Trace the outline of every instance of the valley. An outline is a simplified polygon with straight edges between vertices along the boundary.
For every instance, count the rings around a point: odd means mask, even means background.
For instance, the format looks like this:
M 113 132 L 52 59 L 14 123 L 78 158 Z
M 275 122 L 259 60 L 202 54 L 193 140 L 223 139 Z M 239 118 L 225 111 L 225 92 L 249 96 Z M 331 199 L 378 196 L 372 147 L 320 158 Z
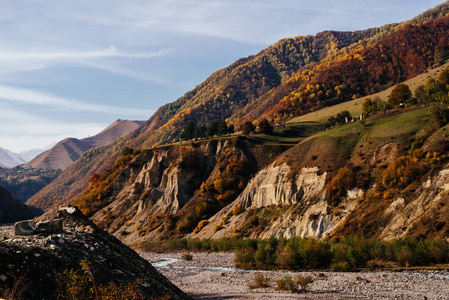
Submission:
M 446 292 L 449 287 L 448 272 L 433 270 L 405 270 L 401 272 L 381 271 L 368 271 L 341 273 L 330 272 L 323 270 L 294 272 L 288 271 L 247 271 L 233 268 L 234 257 L 233 253 L 220 252 L 210 253 L 192 253 L 192 260 L 187 261 L 181 257 L 187 253 L 140 253 L 140 255 L 148 260 L 165 276 L 181 289 L 196 299 L 204 300 L 227 299 L 365 299 L 421 299 L 425 297 L 429 299 L 443 299 L 447 296 Z M 275 281 L 285 277 L 294 277 L 300 274 L 306 276 L 312 276 L 315 281 L 308 286 L 308 293 L 296 294 L 278 289 Z M 269 287 L 261 288 L 251 288 L 250 284 L 254 284 L 254 279 L 257 272 L 270 279 Z
M 0 232 L 0 292 L 9 295 L 21 287 L 25 299 L 99 299 L 98 290 L 106 298 L 113 293 L 124 293 L 124 299 L 384 299 L 445 298 L 449 287 L 449 7 L 448 1 L 410 20 L 358 31 L 326 31 L 313 35 L 285 38 L 254 55 L 242 58 L 214 73 L 175 101 L 162 106 L 146 121 L 118 120 L 95 136 L 82 139 L 66 138 L 22 166 L 1 170 L 0 184 L 12 192 L 0 188 L 0 223 L 13 222 L 33 218 L 29 207 L 40 216 Z M 25 285 L 24 277 L 37 289 Z

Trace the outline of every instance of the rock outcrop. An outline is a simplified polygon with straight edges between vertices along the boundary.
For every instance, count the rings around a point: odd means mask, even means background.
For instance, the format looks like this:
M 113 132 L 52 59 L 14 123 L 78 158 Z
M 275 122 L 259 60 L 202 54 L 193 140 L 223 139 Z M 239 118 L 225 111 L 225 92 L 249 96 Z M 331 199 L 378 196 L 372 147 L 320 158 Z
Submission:
M 329 206 L 325 198 L 326 193 L 325 186 L 327 173 L 318 174 L 318 167 L 304 168 L 295 176 L 291 177 L 291 169 L 286 163 L 277 166 L 272 165 L 262 170 L 254 177 L 236 200 L 211 218 L 209 224 L 194 237 L 199 238 L 217 238 L 235 235 L 235 228 L 241 228 L 254 210 L 262 208 L 275 207 L 292 207 L 265 227 L 263 231 L 251 236 L 257 238 L 305 236 L 322 237 L 331 231 L 339 222 L 342 218 L 333 216 L 328 213 Z M 228 218 L 237 207 L 245 211 L 243 214 Z M 222 219 L 229 219 L 222 230 L 215 231 L 216 225 L 223 223 Z M 300 210 L 294 209 L 298 205 Z
M 56 299 L 57 285 L 56 274 L 61 274 L 65 271 L 79 270 L 81 261 L 88 261 L 96 286 L 105 285 L 112 281 L 118 284 L 125 284 L 140 280 L 139 288 L 142 296 L 146 299 L 157 299 L 165 297 L 172 299 L 191 299 L 160 274 L 145 260 L 139 256 L 136 252 L 124 245 L 118 240 L 100 229 L 83 215 L 79 210 L 72 208 L 63 208 L 51 211 L 40 218 L 36 223 L 61 218 L 63 222 L 63 231 L 42 231 L 38 234 L 26 236 L 16 236 L 9 234 L 10 238 L 0 242 L 0 291 L 11 289 L 22 275 L 25 280 L 22 289 L 24 299 Z

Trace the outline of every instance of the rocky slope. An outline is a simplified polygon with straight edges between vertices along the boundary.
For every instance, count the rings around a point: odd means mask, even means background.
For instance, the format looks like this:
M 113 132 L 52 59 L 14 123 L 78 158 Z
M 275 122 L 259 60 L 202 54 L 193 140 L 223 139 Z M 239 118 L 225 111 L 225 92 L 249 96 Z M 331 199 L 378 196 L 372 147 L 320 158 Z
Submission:
M 57 282 L 57 273 L 61 274 L 65 271 L 80 270 L 82 261 L 87 261 L 94 281 L 93 285 L 99 287 L 114 282 L 118 285 L 131 283 L 140 280 L 138 287 L 142 296 L 146 299 L 160 299 L 168 297 L 172 299 L 191 299 L 172 284 L 136 253 L 111 236 L 99 229 L 76 209 L 65 207 L 51 212 L 41 217 L 41 221 L 62 218 L 63 222 L 63 231 L 50 232 L 27 236 L 12 236 L 10 232 L 7 239 L 0 242 L 0 253 L 2 258 L 0 262 L 0 291 L 14 293 L 18 300 L 19 294 L 22 299 L 61 299 L 56 296 L 65 283 Z M 17 280 L 23 276 L 23 281 Z M 14 282 L 16 288 L 14 292 Z
M 200 143 L 194 146 L 187 146 L 171 147 L 142 151 L 116 177 L 104 179 L 111 182 L 111 193 L 105 192 L 106 196 L 98 201 L 95 191 L 103 188 L 101 182 L 96 189 L 92 184 L 90 191 L 86 192 L 85 196 L 74 202 L 88 213 L 92 214 L 92 219 L 98 224 L 118 237 L 131 244 L 140 240 L 145 240 L 156 238 L 164 231 L 171 232 L 177 220 L 187 220 L 184 229 L 179 225 L 178 232 L 191 231 L 193 226 L 201 219 L 211 215 L 234 198 L 243 187 L 252 174 L 257 170 L 257 159 L 244 140 L 224 140 Z M 232 194 L 222 194 L 220 201 L 214 186 L 217 182 L 222 182 L 221 174 L 231 174 L 233 183 L 223 183 Z M 99 209 L 96 208 L 95 200 L 90 199 L 91 195 L 97 198 Z M 229 170 L 225 173 L 229 166 L 237 168 L 240 172 Z

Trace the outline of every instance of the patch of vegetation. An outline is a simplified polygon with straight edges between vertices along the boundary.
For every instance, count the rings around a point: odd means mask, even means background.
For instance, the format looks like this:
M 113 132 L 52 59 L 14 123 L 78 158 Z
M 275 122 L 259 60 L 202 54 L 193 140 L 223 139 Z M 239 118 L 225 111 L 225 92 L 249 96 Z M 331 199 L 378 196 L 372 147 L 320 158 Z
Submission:
M 84 260 L 80 263 L 82 269 L 78 270 L 71 269 L 55 274 L 55 284 L 56 288 L 51 298 L 52 299 L 70 300 L 74 299 L 93 300 L 125 299 L 144 300 L 145 298 L 140 295 L 140 285 L 144 280 L 139 280 L 126 284 L 118 284 L 112 281 L 105 285 L 98 285 L 95 280 L 90 263 Z M 0 291 L 4 298 L 13 300 L 22 299 L 27 292 L 33 288 L 29 283 L 27 279 L 27 274 L 26 272 L 19 276 L 14 276 L 12 286 Z
M 0 168 L 0 185 L 6 189 L 17 199 L 24 203 L 43 188 L 49 184 L 61 174 L 61 170 L 43 169 L 25 168 L 18 166 L 11 169 L 7 168 Z
M 266 240 L 242 239 L 235 239 L 227 238 L 219 240 L 169 240 L 154 242 L 146 242 L 139 245 L 144 251 L 178 251 L 182 250 L 199 251 L 235 251 L 235 261 L 236 267 L 247 269 L 287 269 L 291 270 L 314 269 L 330 269 L 344 272 L 351 271 L 361 268 L 381 268 L 427 266 L 449 263 L 449 242 L 443 239 L 425 239 L 403 238 L 387 241 L 357 236 L 348 236 L 340 239 L 322 240 L 306 238 L 277 239 L 273 238 Z
M 254 278 L 253 282 L 249 284 L 249 287 L 253 289 L 256 288 L 265 288 L 269 287 L 269 283 L 271 279 L 271 278 L 263 276 L 263 274 L 259 272 L 256 272 L 254 276 Z
M 127 167 L 129 166 L 133 158 L 141 152 L 128 147 L 124 147 L 121 152 L 121 156 L 117 158 L 114 164 L 111 168 L 100 175 L 95 173 L 91 175 L 89 186 L 82 196 L 74 200 L 72 205 L 78 206 L 83 213 L 88 216 L 92 216 L 96 212 L 110 203 L 106 201 L 113 191 L 112 184 L 123 171 Z

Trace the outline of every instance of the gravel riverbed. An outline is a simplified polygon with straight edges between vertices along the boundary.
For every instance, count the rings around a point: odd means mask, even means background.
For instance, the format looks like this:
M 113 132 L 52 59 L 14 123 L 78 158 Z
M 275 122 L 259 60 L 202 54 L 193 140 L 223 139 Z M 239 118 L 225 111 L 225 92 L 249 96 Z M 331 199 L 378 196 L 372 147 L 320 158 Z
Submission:
M 371 272 L 358 272 L 342 273 L 317 271 L 303 272 L 275 271 L 260 271 L 264 276 L 271 278 L 270 288 L 262 288 L 252 289 L 248 286 L 254 281 L 255 271 L 238 270 L 234 268 L 234 253 L 190 253 L 194 258 L 190 261 L 182 260 L 183 253 L 150 253 L 140 252 L 141 256 L 149 261 L 165 276 L 181 289 L 196 299 L 204 300 L 221 299 L 355 299 L 449 299 L 449 271 L 414 271 L 392 272 L 387 271 Z M 287 276 L 294 278 L 297 274 L 310 275 L 314 278 L 314 282 L 309 286 L 310 293 L 299 294 L 282 291 L 275 289 L 277 279 Z

